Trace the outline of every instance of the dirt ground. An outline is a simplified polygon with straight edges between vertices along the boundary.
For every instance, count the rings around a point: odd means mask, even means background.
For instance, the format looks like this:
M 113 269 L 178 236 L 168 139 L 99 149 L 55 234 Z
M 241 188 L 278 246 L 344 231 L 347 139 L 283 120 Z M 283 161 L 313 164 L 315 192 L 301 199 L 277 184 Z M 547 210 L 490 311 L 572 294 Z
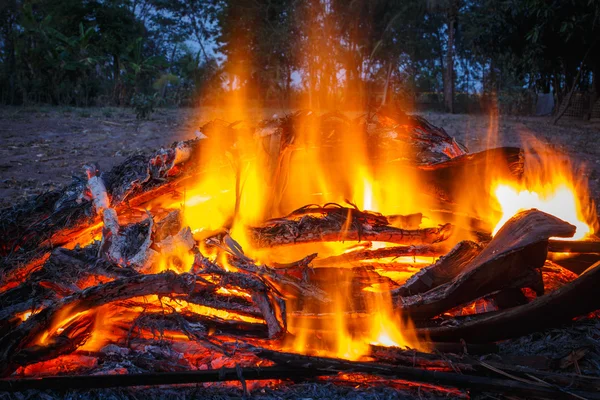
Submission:
M 120 108 L 53 108 L 49 107 L 17 108 L 0 108 L 0 209 L 24 198 L 68 183 L 73 175 L 81 175 L 83 165 L 93 162 L 98 164 L 102 170 L 107 170 L 135 152 L 154 150 L 178 140 L 193 138 L 196 130 L 200 125 L 214 118 L 223 118 L 222 111 L 208 108 L 197 109 L 160 109 L 147 121 L 137 121 L 133 110 Z M 600 124 L 564 119 L 555 127 L 550 118 L 536 117 L 500 117 L 496 124 L 489 117 L 481 115 L 455 115 L 426 112 L 421 114 L 435 125 L 443 127 L 448 133 L 467 146 L 471 152 L 482 150 L 494 143 L 488 142 L 488 132 L 494 131 L 497 124 L 498 140 L 495 145 L 521 145 L 522 134 L 532 135 L 564 152 L 574 161 L 585 165 L 584 173 L 589 180 L 592 197 L 600 199 L 600 147 L 597 140 L 600 135 Z M 271 109 L 254 111 L 252 117 L 257 119 L 270 117 L 275 114 L 282 115 L 286 111 Z

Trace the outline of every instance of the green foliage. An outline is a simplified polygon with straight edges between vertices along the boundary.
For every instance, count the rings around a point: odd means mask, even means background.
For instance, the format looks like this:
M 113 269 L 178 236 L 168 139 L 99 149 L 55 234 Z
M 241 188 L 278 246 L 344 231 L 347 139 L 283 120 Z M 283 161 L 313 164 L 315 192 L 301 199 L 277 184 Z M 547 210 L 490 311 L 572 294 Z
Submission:
M 309 96 L 314 107 L 339 107 L 369 103 L 387 84 L 393 97 L 409 104 L 422 93 L 440 93 L 449 81 L 463 94 L 455 96 L 458 109 L 474 110 L 472 91 L 483 89 L 487 97 L 496 95 L 503 111 L 520 113 L 529 108 L 528 96 L 535 91 L 554 90 L 560 98 L 574 83 L 582 90 L 600 87 L 600 0 L 584 0 L 233 0 L 6 0 L 0 8 L 0 102 L 11 104 L 54 104 L 74 106 L 105 105 L 132 106 L 139 118 L 148 118 L 158 105 L 192 105 L 201 102 L 218 103 L 228 90 L 234 88 L 247 91 L 258 104 L 271 101 L 289 104 L 291 97 Z M 448 38 L 450 20 L 456 21 L 454 47 Z M 453 48 L 455 56 L 447 59 L 448 50 Z M 454 75 L 443 75 L 454 67 Z
M 158 97 L 156 92 L 154 95 L 136 94 L 132 97 L 131 102 L 136 114 L 136 118 L 139 120 L 144 120 L 149 119 L 151 115 L 155 110 L 159 102 Z

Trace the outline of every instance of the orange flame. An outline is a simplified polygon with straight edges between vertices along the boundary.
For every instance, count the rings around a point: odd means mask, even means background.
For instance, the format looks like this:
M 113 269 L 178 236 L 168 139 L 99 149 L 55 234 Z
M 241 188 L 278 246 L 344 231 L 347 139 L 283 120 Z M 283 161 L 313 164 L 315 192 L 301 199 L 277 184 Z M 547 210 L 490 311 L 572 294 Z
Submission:
M 501 215 L 492 233 L 495 234 L 507 220 L 520 211 L 535 208 L 555 216 L 573 225 L 577 228 L 575 235 L 565 240 L 580 240 L 594 233 L 594 225 L 597 218 L 594 207 L 587 192 L 587 181 L 582 173 L 575 175 L 574 168 L 568 159 L 539 141 L 530 137 L 526 139 L 525 173 L 521 182 L 507 182 L 497 181 L 492 184 L 492 191 L 499 206 Z

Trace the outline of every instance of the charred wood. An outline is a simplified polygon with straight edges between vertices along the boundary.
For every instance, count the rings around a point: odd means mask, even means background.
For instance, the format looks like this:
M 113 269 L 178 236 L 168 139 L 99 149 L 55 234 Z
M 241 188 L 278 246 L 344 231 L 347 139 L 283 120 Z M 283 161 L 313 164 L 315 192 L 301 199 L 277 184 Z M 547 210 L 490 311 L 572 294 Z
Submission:
M 423 190 L 442 200 L 447 203 L 454 204 L 461 198 L 465 189 L 463 185 L 456 185 L 456 182 L 490 182 L 497 178 L 506 181 L 514 181 L 521 178 L 524 168 L 524 153 L 520 148 L 510 147 L 502 147 L 475 153 L 462 155 L 447 161 L 419 167 L 421 181 L 424 186 Z M 489 198 L 488 188 L 484 185 L 477 184 L 468 188 L 473 191 L 471 195 L 473 199 Z
M 431 289 L 439 286 L 450 281 L 462 272 L 466 267 L 481 250 L 480 246 L 473 242 L 468 241 L 464 241 L 457 244 L 449 253 L 442 257 L 435 263 L 428 267 L 422 269 L 408 280 L 399 288 L 392 293 L 399 296 L 408 296 L 426 292 Z
M 75 389 L 85 389 L 142 386 L 173 385 L 212 382 L 239 381 L 241 377 L 246 380 L 294 379 L 307 379 L 320 376 L 334 375 L 338 372 L 316 371 L 287 367 L 273 366 L 275 367 L 255 367 L 223 368 L 212 370 L 133 374 L 117 375 L 83 375 L 34 378 L 6 379 L 0 380 L 0 391 L 9 392 L 19 392 L 29 390 L 57 390 L 61 391 Z
M 574 235 L 575 227 L 555 217 L 536 210 L 529 210 L 516 215 L 503 226 L 490 243 L 465 266 L 463 271 L 451 281 L 436 287 L 422 294 L 404 297 L 394 292 L 393 299 L 396 306 L 409 314 L 412 318 L 419 319 L 430 318 L 459 305 L 499 290 L 511 288 L 530 287 L 539 294 L 543 294 L 543 284 L 540 269 L 544 264 L 547 254 L 547 240 L 553 236 L 568 237 Z
M 92 222 L 96 215 L 92 201 L 86 189 L 86 180 L 74 178 L 73 183 L 62 189 L 55 190 L 33 198 L 20 205 L 0 211 L 0 255 L 6 256 L 16 251 L 29 252 L 38 249 L 41 244 L 61 231 L 77 230 L 82 224 Z M 175 180 L 181 173 L 176 167 L 178 163 L 192 163 L 200 146 L 199 139 L 175 143 L 170 149 L 162 149 L 150 156 L 139 155 L 131 157 L 102 176 L 110 202 L 110 207 L 114 208 L 128 199 Z M 55 240 L 46 244 L 51 248 L 65 243 Z
M 250 236 L 253 243 L 257 248 L 264 248 L 302 243 L 336 241 L 379 241 L 407 245 L 434 244 L 448 239 L 452 233 L 452 226 L 448 224 L 439 227 L 414 230 L 407 230 L 384 225 L 372 225 L 363 224 L 351 226 L 346 230 L 343 223 L 334 223 L 310 216 L 306 216 L 298 221 L 290 221 L 280 222 L 260 227 L 250 228 Z
M 433 342 L 435 353 L 424 353 L 413 350 L 407 350 L 391 347 L 371 346 L 371 356 L 377 361 L 396 365 L 417 366 L 424 368 L 440 368 L 461 373 L 487 376 L 496 374 L 496 370 L 524 379 L 534 376 L 547 382 L 559 385 L 563 385 L 581 390 L 597 391 L 600 387 L 600 383 L 596 378 L 583 375 L 549 371 L 548 369 L 555 367 L 555 360 L 545 358 L 532 360 L 528 358 L 515 359 L 498 355 L 483 357 L 479 359 L 472 356 L 476 354 L 485 354 L 491 345 L 473 344 L 468 345 L 459 343 L 449 345 L 457 350 L 454 354 L 440 354 L 449 352 L 443 352 L 444 345 Z M 542 366 L 543 369 L 533 368 L 530 364 Z M 468 347 L 469 353 L 463 353 L 461 345 L 465 351 Z M 472 350 L 483 350 L 483 352 L 476 352 Z
M 549 243 L 549 252 L 570 253 L 595 253 L 600 254 L 600 240 L 584 240 L 572 241 L 550 240 Z
M 444 254 L 444 247 L 439 245 L 419 245 L 415 246 L 403 246 L 389 247 L 372 250 L 359 250 L 346 253 L 340 255 L 317 259 L 311 264 L 315 267 L 333 266 L 341 264 L 351 264 L 356 262 L 382 258 L 411 257 L 417 256 L 432 257 L 436 257 Z
M 471 317 L 460 321 L 447 321 L 445 326 L 418 329 L 419 334 L 432 339 L 443 341 L 464 339 L 470 342 L 481 343 L 516 337 L 540 330 L 563 325 L 570 322 L 576 317 L 587 314 L 600 308 L 600 298 L 595 295 L 597 288 L 600 283 L 600 262 L 592 266 L 576 279 L 548 294 L 539 297 L 527 304 L 503 311 Z
M 592 399 L 600 399 L 600 395 L 596 392 L 584 392 L 560 387 L 552 386 L 531 380 L 524 380 L 518 381 L 509 379 L 495 378 L 429 370 L 425 369 L 402 366 L 393 366 L 389 364 L 348 361 L 337 359 L 276 352 L 262 349 L 257 352 L 257 356 L 270 360 L 281 366 L 295 367 L 301 369 L 346 372 L 360 372 L 409 380 L 415 382 L 424 382 L 467 389 L 475 391 L 487 391 L 499 393 L 506 393 L 522 395 L 528 397 L 534 396 L 556 398 L 572 398 L 572 394 Z
M 112 302 L 150 294 L 168 296 L 174 294 L 189 295 L 207 290 L 214 290 L 216 285 L 193 275 L 185 274 L 164 273 L 153 275 L 142 275 L 117 280 L 89 288 L 65 298 L 45 308 L 25 321 L 10 333 L 0 339 L 2 350 L 0 354 L 0 368 L 3 374 L 11 373 L 16 366 L 39 361 L 35 358 L 43 356 L 43 351 L 31 351 L 31 345 L 35 346 L 41 334 L 50 328 L 59 314 L 67 312 L 71 315 L 86 312 L 102 305 Z M 285 309 L 276 293 L 268 293 L 269 288 L 259 281 L 245 276 L 239 276 L 232 273 L 222 274 L 219 286 L 229 287 L 230 285 L 246 289 L 251 293 L 253 301 L 261 311 L 269 329 L 270 338 L 276 336 L 285 330 Z M 52 354 L 63 354 L 72 351 L 69 343 L 66 343 Z M 23 353 L 32 352 L 30 357 L 22 357 Z

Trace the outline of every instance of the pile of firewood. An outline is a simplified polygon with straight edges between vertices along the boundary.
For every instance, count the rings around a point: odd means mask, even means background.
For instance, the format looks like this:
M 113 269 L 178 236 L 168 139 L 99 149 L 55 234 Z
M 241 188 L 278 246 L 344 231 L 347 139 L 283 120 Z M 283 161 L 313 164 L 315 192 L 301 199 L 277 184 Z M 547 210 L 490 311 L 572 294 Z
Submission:
M 309 379 L 342 373 L 360 373 L 466 389 L 515 393 L 527 396 L 599 398 L 597 381 L 581 375 L 556 374 L 550 371 L 482 361 L 468 354 L 479 346 L 562 325 L 600 308 L 594 289 L 600 282 L 600 263 L 594 264 L 579 276 L 549 260 L 549 252 L 600 253 L 600 246 L 595 241 L 564 243 L 549 238 L 573 236 L 576 227 L 538 210 L 523 211 L 510 219 L 492 239 L 486 224 L 472 217 L 463 227 L 449 222 L 420 229 L 424 214 L 386 216 L 347 204 L 310 205 L 246 228 L 253 248 L 264 249 L 308 243 L 340 241 L 387 242 L 395 246 L 378 249 L 359 248 L 330 258 L 311 254 L 292 263 L 261 265 L 247 256 L 225 227 L 198 242 L 184 223 L 180 210 L 153 209 L 149 204 L 158 197 L 179 192 L 209 169 L 198 154 L 215 133 L 229 137 L 228 145 L 233 149 L 239 129 L 251 130 L 252 137 L 272 144 L 273 187 L 286 176 L 283 167 L 296 147 L 307 145 L 296 140 L 297 133 L 316 120 L 323 131 L 322 146 L 336 146 L 350 126 L 366 131 L 369 146 L 383 146 L 386 152 L 399 152 L 409 144 L 411 151 L 396 158 L 420 172 L 424 192 L 431 194 L 451 216 L 461 187 L 452 183 L 467 177 L 477 183 L 485 165 L 498 165 L 495 175 L 518 179 L 524 168 L 523 153 L 517 148 L 500 148 L 470 155 L 443 131 L 414 116 L 377 114 L 351 120 L 340 114 L 317 116 L 304 112 L 284 118 L 265 121 L 254 127 L 214 121 L 201 129 L 204 138 L 181 142 L 148 156 L 136 155 L 105 174 L 93 166 L 86 167 L 86 178 L 78 178 L 70 185 L 0 212 L 0 374 L 0 390 L 95 387 L 190 383 L 230 380 Z M 333 316 L 317 311 L 332 300 L 332 283 L 320 274 L 324 270 L 340 270 L 338 283 L 351 287 L 350 312 L 360 318 L 372 293 L 362 289 L 376 282 L 385 283 L 396 309 L 414 322 L 417 336 L 443 352 L 445 342 L 456 355 L 372 347 L 370 361 L 357 362 L 286 353 L 281 345 L 289 335 L 289 316 L 329 319 Z M 406 256 L 425 256 L 437 260 L 400 284 L 380 274 L 367 262 Z M 164 332 L 179 332 L 189 343 L 175 352 L 148 361 L 143 351 L 153 342 L 169 336 Z M 114 318 L 116 341 L 94 352 L 82 350 L 104 318 Z M 156 262 L 176 248 L 185 248 L 193 262 L 168 272 L 156 273 Z M 41 379 L 14 378 L 19 374 L 29 375 L 75 356 L 66 376 Z M 199 366 L 209 362 L 214 352 L 226 359 L 215 371 L 199 371 Z M 119 376 L 78 376 L 95 371 L 129 371 Z M 406 264 L 392 262 L 378 267 L 401 271 Z M 479 241 L 458 240 L 466 230 Z M 195 307 L 223 312 L 195 312 Z M 153 295 L 157 301 L 144 301 Z

